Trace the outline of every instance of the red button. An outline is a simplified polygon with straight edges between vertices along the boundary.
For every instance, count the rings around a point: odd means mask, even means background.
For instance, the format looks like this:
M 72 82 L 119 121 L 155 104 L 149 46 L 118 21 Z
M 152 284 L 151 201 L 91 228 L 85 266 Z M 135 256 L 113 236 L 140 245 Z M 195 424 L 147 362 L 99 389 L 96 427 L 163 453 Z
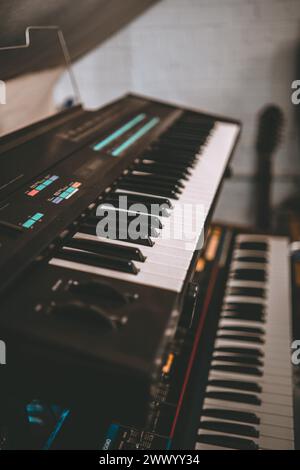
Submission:
M 29 196 L 33 197 L 34 196 L 37 194 L 38 194 L 39 191 L 35 190 L 33 190 L 29 192 L 28 195 Z

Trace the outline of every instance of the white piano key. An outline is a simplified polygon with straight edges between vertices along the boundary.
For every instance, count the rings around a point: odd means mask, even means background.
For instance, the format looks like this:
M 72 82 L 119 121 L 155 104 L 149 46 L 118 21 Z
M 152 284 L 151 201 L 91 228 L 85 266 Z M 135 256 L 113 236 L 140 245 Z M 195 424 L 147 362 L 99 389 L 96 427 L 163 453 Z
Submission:
M 252 234 L 239 234 L 236 239 L 236 242 L 237 244 L 243 242 L 263 242 L 268 243 L 270 239 L 268 235 Z
M 262 393 L 243 390 L 233 389 L 225 387 L 221 387 L 212 385 L 208 385 L 206 392 L 233 392 L 238 393 L 241 395 L 246 394 L 250 394 L 254 395 L 264 403 L 284 405 L 292 407 L 293 405 L 293 400 L 291 396 L 268 393 L 262 392 Z
M 239 347 L 249 347 L 249 348 L 257 346 L 258 347 L 263 347 L 265 353 L 269 352 L 272 356 L 273 352 L 275 354 L 280 350 L 283 355 L 286 351 L 286 347 L 284 346 L 279 347 L 281 346 L 276 347 L 276 343 L 274 344 L 268 343 L 266 342 L 262 345 L 256 343 L 245 341 L 232 340 L 224 339 L 217 339 L 215 343 L 215 347 L 221 347 L 223 346 L 228 347 L 232 346 Z M 260 325 L 264 325 L 266 324 L 262 324 Z
M 116 245 L 124 245 L 130 247 L 139 248 L 144 255 L 148 257 L 153 253 L 159 255 L 163 255 L 167 253 L 171 258 L 176 256 L 189 263 L 191 257 L 190 253 L 183 249 L 177 249 L 169 247 L 167 250 L 157 243 L 152 247 L 145 246 L 132 243 L 128 243 L 121 240 L 113 240 L 105 238 L 97 237 L 96 235 L 92 235 L 79 232 L 74 235 L 73 238 L 78 239 L 96 241 L 103 243 L 111 244 Z
M 254 442 L 258 445 L 260 449 L 293 450 L 294 447 L 293 442 L 293 433 L 290 429 L 284 428 L 274 427 L 273 435 L 264 434 L 260 433 L 259 437 L 250 437 L 238 434 L 230 433 L 230 434 L 224 430 L 213 431 L 199 428 L 198 432 L 198 436 L 205 434 L 213 435 L 220 434 L 229 435 L 235 437 L 239 437 L 252 440 Z M 270 427 L 268 427 L 270 432 Z
M 264 258 L 269 259 L 269 253 L 267 252 L 262 252 L 257 250 L 253 250 L 241 249 L 237 248 L 239 249 L 235 249 L 233 255 L 233 260 L 236 260 L 236 258 L 241 257 L 247 256 L 255 258 L 266 257 Z
M 195 449 L 195 450 L 199 450 L 203 451 L 208 450 L 226 450 L 228 451 L 233 450 L 227 447 L 216 446 L 202 443 L 196 442 Z
M 214 431 L 203 429 L 198 429 L 198 439 L 203 435 L 209 435 L 213 436 L 220 435 L 229 436 L 233 438 L 239 438 L 252 441 L 254 443 L 258 446 L 259 445 L 258 440 L 258 438 L 245 436 L 239 435 L 240 434 L 229 433 L 225 431 L 224 432 L 220 431 Z
M 292 393 L 291 382 L 285 380 L 285 377 L 281 377 L 281 384 L 280 379 L 275 382 L 269 377 L 265 375 L 262 377 L 255 377 L 242 374 L 233 374 L 219 373 L 219 371 L 211 370 L 209 374 L 209 380 L 240 380 L 246 382 L 252 382 L 259 385 L 263 388 L 263 393 L 270 393 L 282 395 L 292 397 Z
M 234 271 L 238 269 L 257 270 L 262 270 L 266 269 L 267 264 L 265 263 L 254 263 L 242 261 L 234 260 L 233 261 L 230 268 L 231 271 Z
M 293 431 L 294 427 L 294 421 L 292 416 L 281 416 L 276 414 L 260 413 L 260 422 L 262 426 L 265 425 L 275 426 L 280 427 L 284 427 L 289 429 Z
M 291 417 L 293 416 L 293 407 L 291 406 L 275 403 L 277 404 L 267 403 L 263 402 L 260 406 L 247 403 L 240 403 L 239 401 L 237 409 L 241 410 L 239 411 L 244 411 L 253 412 L 259 415 L 262 413 L 274 414 Z M 219 406 L 228 408 L 228 407 L 232 406 L 233 402 L 225 400 L 210 398 L 205 397 L 205 405 L 210 407 Z
M 266 437 L 287 440 L 294 440 L 294 435 L 293 426 L 280 426 L 276 424 L 276 420 L 273 421 L 272 425 L 268 424 L 262 424 L 262 420 L 258 423 L 249 423 L 249 421 L 240 419 L 239 421 L 235 420 L 229 419 L 225 417 L 217 418 L 213 417 L 209 417 L 202 415 L 199 423 L 212 422 L 218 421 L 221 425 L 222 423 L 237 424 L 245 425 L 253 427 L 259 434 L 258 440 L 260 443 L 260 437 Z M 200 423 L 200 428 L 205 429 Z M 231 411 L 237 411 L 232 409 Z M 272 419 L 274 417 L 271 415 Z
M 250 297 L 239 295 L 241 296 L 235 295 L 226 295 L 224 301 L 224 306 L 225 308 L 227 304 L 232 303 L 241 303 L 254 304 L 258 304 L 264 306 L 266 306 L 266 300 L 262 298 L 249 296 Z
M 235 380 L 233 379 L 244 381 L 252 380 L 263 384 L 266 383 L 276 386 L 277 384 L 282 385 L 288 385 L 289 381 L 286 376 L 264 374 L 263 377 L 246 374 L 223 371 L 224 370 L 220 371 L 215 369 L 210 372 L 213 372 L 216 378 L 222 378 L 226 379 Z
M 260 412 L 255 414 L 260 420 L 260 425 L 267 425 L 285 428 L 292 430 L 294 426 L 293 417 L 284 416 L 276 414 L 273 414 Z M 236 404 L 230 402 L 226 403 L 222 402 L 214 406 L 215 409 L 223 410 L 240 411 L 246 411 L 240 409 L 237 402 Z M 204 411 L 213 407 L 209 407 L 204 400 L 203 413 L 204 417 Z
M 292 441 L 293 441 L 294 437 L 294 433 L 292 428 L 283 427 L 279 426 L 263 424 L 260 424 L 259 428 L 260 432 L 260 435 L 264 437 L 270 437 L 287 440 Z
M 49 262 L 49 264 L 55 266 L 67 269 L 84 272 L 91 274 L 97 275 L 102 277 L 113 278 L 129 282 L 151 286 L 158 287 L 158 280 L 156 275 L 149 274 L 145 273 L 138 273 L 137 275 L 133 275 L 96 267 L 80 263 L 77 263 L 56 258 L 52 258 Z M 159 286 L 163 289 L 175 291 L 179 292 L 182 288 L 183 282 L 182 280 L 176 280 L 168 277 L 161 276 L 159 279 Z
M 294 450 L 294 441 L 292 440 L 287 440 L 274 438 L 272 437 L 260 436 L 259 441 L 259 445 L 261 449 L 270 450 Z
M 228 288 L 231 287 L 245 287 L 264 288 L 268 288 L 268 287 L 265 282 L 261 281 L 253 281 L 234 279 L 229 279 L 227 284 Z
M 155 263 L 148 259 L 144 262 L 134 261 L 134 265 L 139 269 L 140 273 L 146 273 L 155 275 L 160 276 L 166 276 L 172 278 L 172 279 L 183 280 L 185 276 L 181 267 L 175 266 L 173 265 L 171 270 L 169 264 L 163 264 Z M 79 250 L 67 247 L 63 247 L 63 250 L 67 252 L 72 252 L 74 253 L 79 252 L 84 253 L 84 250 Z
M 259 322 L 255 322 L 244 320 L 240 320 L 228 319 L 224 317 L 223 316 L 220 320 L 219 325 L 219 329 L 223 329 L 221 328 L 224 327 L 228 326 L 228 327 L 232 326 L 249 327 L 257 328 L 261 329 L 265 331 L 265 328 L 263 324 Z
M 292 391 L 291 384 L 276 384 L 276 387 L 274 387 L 274 384 L 270 384 L 265 382 L 263 382 L 263 389 L 264 393 L 276 394 L 290 397 L 291 399 L 293 395 Z

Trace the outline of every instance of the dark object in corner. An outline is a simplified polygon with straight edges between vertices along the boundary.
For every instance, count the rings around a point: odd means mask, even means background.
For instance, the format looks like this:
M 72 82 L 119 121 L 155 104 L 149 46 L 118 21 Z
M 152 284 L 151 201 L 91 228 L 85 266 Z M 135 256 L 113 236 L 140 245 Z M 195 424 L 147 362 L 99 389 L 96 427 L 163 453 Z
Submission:
M 271 222 L 270 210 L 271 206 L 272 163 L 272 158 L 275 152 L 280 145 L 284 120 L 283 114 L 280 108 L 275 105 L 267 105 L 261 112 L 259 116 L 258 129 L 255 148 L 257 157 L 257 180 L 256 203 L 256 225 L 261 230 L 269 230 Z

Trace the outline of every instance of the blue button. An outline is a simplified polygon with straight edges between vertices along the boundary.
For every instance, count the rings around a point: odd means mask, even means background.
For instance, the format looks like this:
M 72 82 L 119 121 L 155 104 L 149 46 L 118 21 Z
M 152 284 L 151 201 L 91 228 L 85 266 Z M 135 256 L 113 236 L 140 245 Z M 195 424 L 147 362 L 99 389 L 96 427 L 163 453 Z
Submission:
M 26 221 L 23 225 L 24 228 L 29 228 L 33 225 L 35 224 L 35 220 L 30 219 Z
M 45 189 L 45 185 L 43 184 L 41 184 L 37 186 L 36 189 L 36 190 L 41 191 L 44 189 Z
M 32 219 L 36 221 L 41 219 L 44 215 L 45 214 L 40 213 L 36 213 L 33 217 L 32 215 Z
M 58 204 L 63 200 L 61 197 L 58 197 L 54 199 L 53 202 L 53 203 Z

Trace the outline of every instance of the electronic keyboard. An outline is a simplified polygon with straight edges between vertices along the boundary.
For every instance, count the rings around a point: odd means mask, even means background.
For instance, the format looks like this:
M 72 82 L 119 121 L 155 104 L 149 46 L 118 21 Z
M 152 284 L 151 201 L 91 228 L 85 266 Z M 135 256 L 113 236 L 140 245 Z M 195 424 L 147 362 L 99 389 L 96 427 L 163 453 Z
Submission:
M 243 234 L 236 237 L 223 304 L 222 306 L 199 426 L 196 449 L 271 449 L 294 450 L 293 392 L 291 355 L 290 348 L 292 335 L 291 328 L 291 291 L 289 249 L 287 240 L 275 237 Z
M 214 225 L 209 229 L 204 246 L 193 273 L 192 281 L 198 288 L 195 294 L 195 302 L 185 302 L 173 339 L 165 349 L 154 392 L 149 401 L 147 418 L 143 424 L 138 425 L 135 421 L 135 414 L 139 409 L 138 404 L 127 403 L 130 413 L 129 419 L 115 418 L 115 412 L 99 394 L 98 401 L 83 400 L 78 407 L 69 396 L 69 406 L 49 400 L 32 400 L 27 402 L 26 411 L 30 425 L 27 434 L 31 437 L 26 448 L 61 449 L 133 450 L 164 450 L 193 449 L 197 451 L 214 450 L 255 450 L 276 449 L 285 450 L 297 447 L 294 434 L 296 418 L 295 414 L 291 358 L 292 324 L 290 258 L 289 244 L 287 238 L 241 232 L 238 228 Z M 13 439 L 7 433 L 2 437 L 6 444 L 12 446 Z M 118 390 L 117 399 L 122 400 L 123 387 Z M 12 435 L 20 434 L 19 428 Z M 23 434 L 21 442 L 24 447 L 24 438 Z
M 21 387 L 25 395 L 42 397 L 64 403 L 102 400 L 112 407 L 115 416 L 138 422 L 145 421 L 151 399 L 157 392 L 157 384 L 165 354 L 173 340 L 185 304 L 193 305 L 197 296 L 197 287 L 190 281 L 202 249 L 217 196 L 240 133 L 240 124 L 236 121 L 131 95 L 129 95 L 97 111 L 89 112 L 78 107 L 2 138 L 0 143 L 0 270 L 1 308 L 0 323 L 1 337 L 7 344 L 8 363 L 6 367 L 7 381 L 17 390 Z M 109 221 L 117 221 L 118 229 L 115 235 L 98 230 L 105 218 Z M 143 234 L 137 238 L 130 235 L 129 226 L 138 217 Z M 180 227 L 193 235 L 186 238 L 169 236 Z M 198 208 L 188 219 L 182 217 L 182 207 Z M 124 209 L 119 204 L 125 198 L 129 206 Z M 152 205 L 159 208 L 155 215 L 151 211 Z M 134 403 L 135 413 L 133 418 L 130 405 Z

